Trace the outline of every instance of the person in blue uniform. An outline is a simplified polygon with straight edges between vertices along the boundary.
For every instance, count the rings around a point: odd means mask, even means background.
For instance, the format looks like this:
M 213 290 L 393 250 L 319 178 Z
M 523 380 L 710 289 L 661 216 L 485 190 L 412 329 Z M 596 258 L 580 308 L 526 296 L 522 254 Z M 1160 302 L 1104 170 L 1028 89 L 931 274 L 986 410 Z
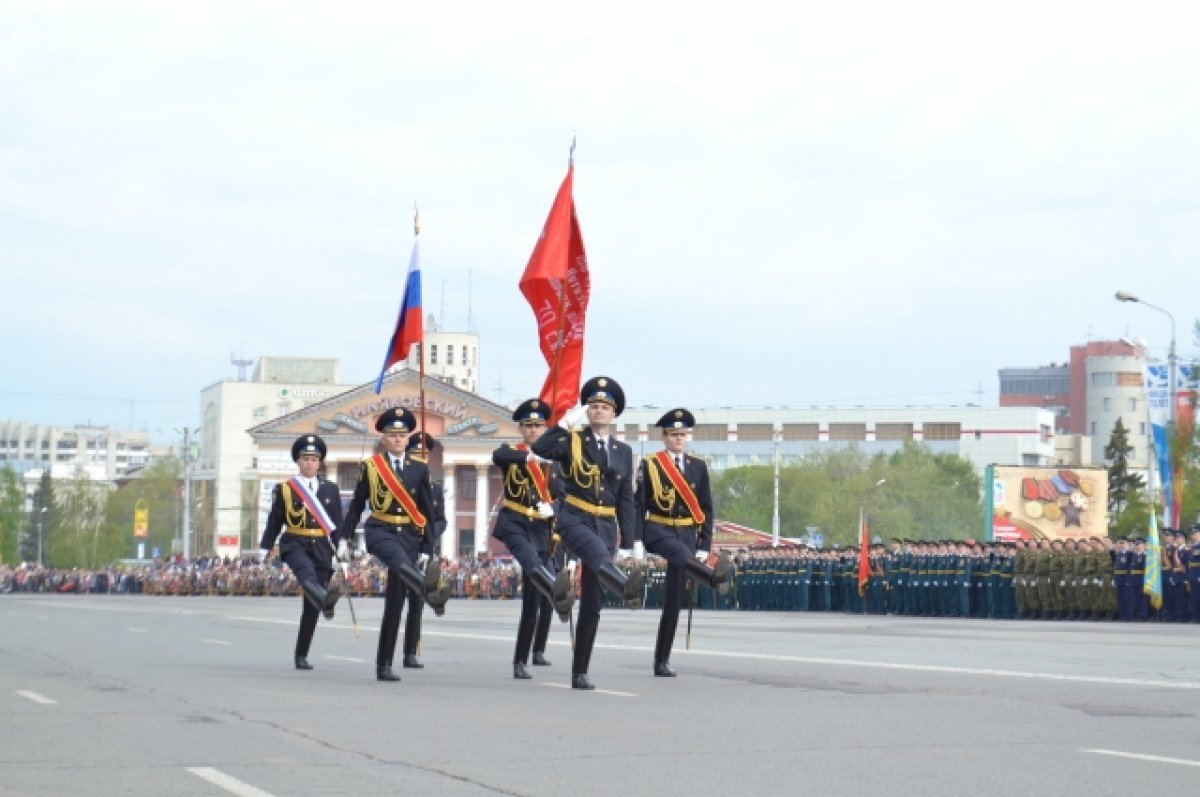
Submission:
M 555 576 L 551 553 L 552 524 L 554 512 L 550 469 L 529 448 L 545 431 L 549 413 L 549 407 L 538 399 L 530 399 L 520 403 L 511 418 L 518 423 L 523 442 L 516 445 L 503 444 L 493 452 L 493 461 L 503 474 L 503 499 L 492 535 L 502 541 L 521 566 L 523 587 L 522 604 L 513 661 L 514 679 L 531 679 L 527 664 L 540 622 L 544 622 L 548 633 L 551 606 L 555 607 L 562 621 L 568 622 L 574 602 L 573 588 L 566 569 Z M 542 666 L 549 664 L 542 655 Z M 544 652 L 545 638 L 539 650 Z
M 337 586 L 328 586 L 333 574 L 334 546 L 342 519 L 340 494 L 336 484 L 320 478 L 318 472 L 327 452 L 326 443 L 317 435 L 304 435 L 293 442 L 291 453 L 299 474 L 273 488 L 271 508 L 260 542 L 260 560 L 266 558 L 278 539 L 281 558 L 291 570 L 303 593 L 303 607 L 294 654 L 294 667 L 301 670 L 313 669 L 307 658 L 320 613 L 332 621 L 340 591 Z M 337 547 L 345 559 L 347 548 L 344 539 Z
M 694 415 L 685 408 L 667 411 L 655 424 L 662 432 L 664 451 L 641 459 L 636 492 L 638 517 L 641 522 L 641 538 L 647 550 L 664 558 L 667 562 L 662 612 L 654 651 L 653 674 L 659 677 L 676 677 L 669 660 L 678 622 L 686 578 L 690 576 L 696 582 L 714 589 L 728 579 L 731 565 L 727 554 L 721 553 L 714 570 L 707 565 L 712 542 L 713 512 L 708 470 L 704 460 L 686 452 L 687 439 L 695 424 Z
M 398 633 L 398 620 L 405 599 L 428 602 L 439 616 L 443 614 L 449 590 L 439 587 L 440 561 L 434 554 L 435 520 L 436 516 L 428 467 L 421 458 L 408 455 L 406 449 L 415 425 L 414 414 L 403 408 L 389 408 L 375 422 L 382 451 L 361 464 L 359 477 L 338 538 L 351 538 L 363 510 L 369 508 L 370 514 L 364 525 L 366 550 L 388 567 L 388 583 L 397 582 L 391 609 L 385 604 L 385 618 L 396 618 L 382 623 L 376 659 L 376 676 L 379 681 L 399 681 L 399 677 L 391 667 Z M 426 567 L 423 575 L 419 568 Z
M 611 378 L 600 376 L 587 380 L 580 390 L 580 406 L 572 409 L 530 446 L 537 457 L 560 464 L 564 495 L 556 526 L 564 544 L 583 564 L 580 593 L 580 607 L 572 666 L 572 689 L 595 689 L 588 672 L 603 600 L 603 590 L 606 586 L 633 609 L 641 605 L 642 579 L 640 567 L 626 575 L 613 564 L 618 546 L 629 549 L 635 543 L 638 527 L 634 491 L 633 451 L 628 445 L 613 439 L 613 422 L 625 408 L 625 396 L 619 384 Z M 580 429 L 574 426 L 586 416 L 588 424 Z

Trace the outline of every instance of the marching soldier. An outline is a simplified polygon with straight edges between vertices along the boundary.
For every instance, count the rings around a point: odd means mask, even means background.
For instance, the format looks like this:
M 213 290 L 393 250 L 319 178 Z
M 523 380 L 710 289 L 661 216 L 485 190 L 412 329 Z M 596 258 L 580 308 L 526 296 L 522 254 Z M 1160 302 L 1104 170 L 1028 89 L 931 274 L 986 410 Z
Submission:
M 291 570 L 304 595 L 302 615 L 294 653 L 294 667 L 301 670 L 313 669 L 307 657 L 320 612 L 330 621 L 334 616 L 334 607 L 340 596 L 339 587 L 329 585 L 333 572 L 334 553 L 333 542 L 338 539 L 338 555 L 344 560 L 347 556 L 347 544 L 338 531 L 342 519 L 341 500 L 337 485 L 318 477 L 318 472 L 327 452 L 326 443 L 317 435 L 305 435 L 293 442 L 291 456 L 298 466 L 299 474 L 274 487 L 268 520 L 260 541 L 260 560 L 266 558 L 278 537 L 281 557 Z
M 388 567 L 388 584 L 396 582 L 392 611 L 385 605 L 385 621 L 381 625 L 376 662 L 376 678 L 381 681 L 399 681 L 400 677 L 392 669 L 399 619 L 405 597 L 414 602 L 427 601 L 441 617 L 449 590 L 439 589 L 440 560 L 433 556 L 435 510 L 428 468 L 420 458 L 406 455 L 407 444 L 415 426 L 414 414 L 405 409 L 390 408 L 380 415 L 375 424 L 383 450 L 361 464 L 359 478 L 339 536 L 350 537 L 364 508 L 371 509 L 364 528 L 367 550 Z M 418 570 L 420 566 L 427 566 L 424 575 Z
M 529 399 L 517 407 L 511 418 L 518 423 L 523 442 L 514 446 L 505 443 L 493 452 L 493 462 L 502 470 L 504 483 L 503 503 L 496 520 L 493 536 L 502 541 L 521 566 L 523 586 L 522 606 L 513 661 L 513 678 L 531 679 L 526 666 L 540 624 L 544 621 L 548 634 L 550 606 L 554 606 L 562 622 L 567 622 L 575 600 L 568 570 L 560 571 L 557 578 L 553 575 L 551 524 L 554 516 L 549 470 L 542 459 L 528 449 L 544 432 L 550 409 L 538 399 Z M 541 665 L 550 664 L 541 656 Z M 544 651 L 544 636 L 539 651 Z
M 381 637 L 391 640 L 392 648 L 385 657 L 388 662 L 392 661 L 404 600 L 405 585 L 398 579 L 392 579 L 389 574 L 385 589 L 385 606 L 381 626 Z M 424 600 L 409 600 L 405 624 L 402 658 L 402 667 L 412 669 L 424 668 L 419 656 Z M 432 533 L 430 544 L 434 559 L 438 559 L 439 541 L 446 527 L 444 495 L 441 482 L 430 481 L 433 511 L 431 526 L 427 527 L 427 533 Z M 410 435 L 406 448 L 406 456 L 428 465 L 428 458 L 439 443 L 427 432 L 418 432 Z
M 633 484 L 633 450 L 628 446 L 611 438 L 613 421 L 624 410 L 625 396 L 617 381 L 605 377 L 593 377 L 582 386 L 579 407 L 574 408 L 530 446 L 539 457 L 560 463 L 563 477 L 564 498 L 558 518 L 558 530 L 567 547 L 584 563 L 581 581 L 581 602 L 572 667 L 572 689 L 595 689 L 587 674 L 600 616 L 605 586 L 621 597 L 629 608 L 637 608 L 641 601 L 642 581 L 641 569 L 635 569 L 627 576 L 612 564 L 618 547 L 631 548 L 638 533 Z M 589 424 L 578 431 L 572 427 L 586 415 Z
M 687 437 L 696 423 L 693 414 L 686 409 L 679 408 L 667 412 L 655 423 L 662 431 L 664 450 L 644 458 L 640 464 L 636 492 L 638 516 L 642 523 L 642 538 L 646 549 L 667 560 L 663 607 L 655 646 L 653 672 L 657 677 L 676 677 L 669 661 L 678 621 L 686 577 L 714 589 L 728 579 L 731 565 L 727 554 L 722 551 L 714 569 L 707 566 L 712 540 L 712 502 L 707 465 L 702 459 L 686 452 Z

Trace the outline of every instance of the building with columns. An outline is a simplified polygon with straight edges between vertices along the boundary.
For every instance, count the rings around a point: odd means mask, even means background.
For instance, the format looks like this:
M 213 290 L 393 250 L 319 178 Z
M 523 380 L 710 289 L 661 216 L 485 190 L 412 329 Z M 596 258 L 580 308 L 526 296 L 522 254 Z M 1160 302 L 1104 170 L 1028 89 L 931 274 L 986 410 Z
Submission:
M 243 494 L 254 498 L 242 508 L 256 534 L 260 534 L 268 514 L 272 488 L 297 472 L 289 451 L 294 440 L 304 434 L 319 434 L 329 446 L 321 476 L 337 483 L 346 506 L 352 497 L 362 460 L 377 452 L 378 433 L 373 429 L 376 418 L 390 407 L 403 407 L 414 413 L 420 426 L 436 438 L 439 445 L 428 459 L 433 481 L 441 482 L 445 500 L 447 527 L 441 539 L 441 553 L 447 557 L 503 551 L 503 546 L 490 540 L 490 526 L 501 492 L 501 473 L 491 462 L 492 451 L 502 443 L 519 443 L 520 435 L 509 409 L 438 379 L 426 378 L 423 424 L 418 373 L 408 368 L 388 374 L 377 396 L 371 382 L 248 429 L 257 453 L 255 467 L 242 473 Z M 259 540 L 257 536 L 240 540 L 241 549 L 253 549 Z

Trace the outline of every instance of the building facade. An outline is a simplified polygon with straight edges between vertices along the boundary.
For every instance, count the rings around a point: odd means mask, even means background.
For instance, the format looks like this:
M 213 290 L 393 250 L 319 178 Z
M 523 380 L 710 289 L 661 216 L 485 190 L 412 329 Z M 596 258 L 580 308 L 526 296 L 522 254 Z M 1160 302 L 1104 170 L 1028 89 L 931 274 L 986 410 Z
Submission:
M 1106 465 L 1104 451 L 1110 440 L 1115 423 L 1120 419 L 1126 429 L 1132 450 L 1129 460 L 1130 470 L 1145 471 L 1151 454 L 1144 374 L 1147 361 L 1144 346 L 1130 341 L 1094 341 L 1071 347 L 1069 362 L 1061 365 L 1053 364 L 1036 368 L 1009 368 L 999 370 L 1001 407 L 1030 406 L 1044 407 L 1056 413 L 1056 425 L 1060 434 L 1084 437 L 1090 458 L 1081 465 Z

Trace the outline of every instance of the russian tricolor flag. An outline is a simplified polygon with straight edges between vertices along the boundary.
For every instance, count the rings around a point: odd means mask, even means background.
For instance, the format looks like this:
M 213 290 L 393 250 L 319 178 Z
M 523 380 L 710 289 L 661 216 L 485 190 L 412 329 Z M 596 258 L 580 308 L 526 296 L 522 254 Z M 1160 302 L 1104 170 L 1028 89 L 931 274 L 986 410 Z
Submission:
M 375 394 L 381 393 L 383 379 L 388 369 L 396 363 L 406 358 L 412 345 L 423 342 L 423 328 L 420 267 L 418 241 L 414 240 L 403 297 L 394 331 L 389 344 L 384 362 L 375 385 Z

